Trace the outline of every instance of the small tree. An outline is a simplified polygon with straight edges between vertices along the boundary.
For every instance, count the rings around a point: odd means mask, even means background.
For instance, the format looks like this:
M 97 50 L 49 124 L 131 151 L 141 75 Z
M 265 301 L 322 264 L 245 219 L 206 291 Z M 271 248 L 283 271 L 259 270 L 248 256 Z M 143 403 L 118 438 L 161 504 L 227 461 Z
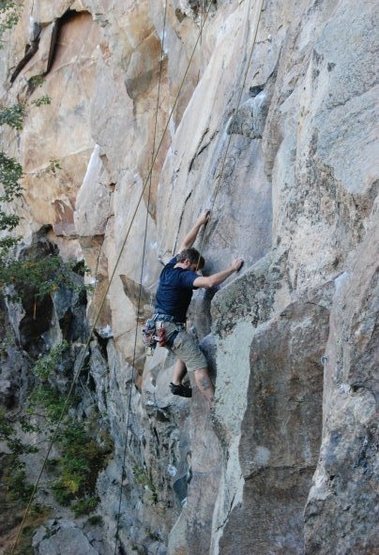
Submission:
M 22 196 L 22 189 L 20 182 L 23 173 L 21 164 L 14 158 L 7 156 L 4 151 L 0 151 L 0 184 L 2 188 L 2 194 L 0 194 L 0 265 L 4 268 L 7 264 L 7 260 L 12 250 L 20 239 L 9 234 L 16 229 L 20 221 L 20 217 L 15 213 L 10 211 L 10 205 L 16 199 Z M 22 127 L 23 112 L 15 110 L 13 108 L 0 110 L 0 125 L 7 124 L 17 129 Z
M 4 43 L 3 36 L 6 32 L 14 27 L 17 23 L 20 17 L 20 11 L 22 4 L 21 2 L 16 2 L 12 0 L 0 0 L 0 49 Z
M 18 293 L 26 288 L 29 292 L 34 289 L 34 296 L 43 296 L 54 292 L 61 283 L 67 286 L 78 287 L 73 281 L 71 272 L 76 264 L 65 264 L 57 254 L 50 253 L 42 257 L 34 257 L 29 256 L 19 259 L 15 257 L 15 249 L 20 242 L 20 237 L 13 234 L 20 222 L 20 217 L 12 209 L 13 202 L 21 197 L 23 189 L 20 182 L 23 172 L 21 164 L 14 158 L 7 156 L 4 151 L 0 151 L 0 185 L 2 189 L 0 196 L 0 289 L 7 285 L 14 285 Z M 0 109 L 0 125 L 7 125 L 17 130 L 22 129 L 26 106 L 17 104 L 13 106 Z M 54 173 L 59 166 L 59 162 L 54 161 Z
M 23 172 L 21 164 L 14 158 L 9 156 L 4 150 L 0 150 L 0 290 L 6 285 L 14 285 L 19 293 L 23 288 L 29 291 L 34 290 L 34 294 L 43 296 L 54 291 L 60 282 L 70 286 L 70 266 L 63 264 L 62 260 L 55 254 L 50 254 L 40 258 L 25 257 L 18 259 L 15 255 L 15 248 L 20 244 L 20 238 L 14 233 L 20 222 L 20 216 L 14 212 L 14 202 L 22 196 L 22 187 L 20 183 Z M 22 2 L 10 0 L 0 0 L 0 49 L 2 45 L 4 33 L 16 25 L 20 17 Z M 0 126 L 6 125 L 18 131 L 22 130 L 26 109 L 26 103 L 18 103 L 11 106 L 0 107 Z M 46 94 L 31 103 L 36 106 L 42 106 L 50 103 L 50 99 Z M 33 88 L 40 86 L 43 81 L 43 76 L 38 75 L 33 80 Z M 53 172 L 59 167 L 59 162 L 54 161 Z

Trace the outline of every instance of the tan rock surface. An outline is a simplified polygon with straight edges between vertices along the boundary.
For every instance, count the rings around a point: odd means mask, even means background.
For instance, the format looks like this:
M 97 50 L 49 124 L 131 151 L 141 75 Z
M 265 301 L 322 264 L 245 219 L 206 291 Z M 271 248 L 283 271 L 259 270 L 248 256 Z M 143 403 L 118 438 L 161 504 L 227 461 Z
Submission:
M 1 98 L 4 103 L 27 101 L 27 117 L 21 134 L 2 128 L 2 142 L 10 154 L 19 156 L 24 166 L 24 197 L 17 206 L 24 218 L 22 232 L 26 243 L 42 225 L 53 225 L 48 236 L 64 257 L 84 258 L 91 272 L 86 279 L 96 287 L 88 298 L 87 316 L 97 333 L 89 357 L 97 406 L 115 441 L 114 457 L 99 479 L 104 543 L 98 553 L 113 551 L 123 453 L 127 441 L 127 469 L 122 477 L 120 539 L 127 553 L 138 547 L 149 553 L 246 554 L 295 553 L 305 553 L 370 553 L 378 537 L 371 531 L 374 499 L 370 489 L 375 478 L 373 395 L 378 352 L 376 292 L 377 248 L 375 203 L 378 195 L 377 157 L 376 2 L 369 0 L 363 6 L 352 0 L 313 2 L 264 2 L 258 22 L 257 1 L 212 1 L 207 18 L 201 0 L 171 0 L 164 20 L 164 0 L 62 0 L 58 2 L 27 0 L 20 20 L 1 55 Z M 212 218 L 197 244 L 206 257 L 205 274 L 221 270 L 237 255 L 246 260 L 242 274 L 221 292 L 196 293 L 191 314 L 216 379 L 216 403 L 212 422 L 195 391 L 193 401 L 172 398 L 168 389 L 174 358 L 162 349 L 146 362 L 136 321 L 149 313 L 163 259 L 175 252 L 189 227 L 203 208 L 211 208 Z M 46 73 L 43 83 L 33 90 L 27 82 L 31 77 Z M 52 103 L 37 107 L 33 102 L 47 94 Z M 26 64 L 25 52 L 39 41 L 38 48 Z M 143 306 L 138 306 L 140 285 Z

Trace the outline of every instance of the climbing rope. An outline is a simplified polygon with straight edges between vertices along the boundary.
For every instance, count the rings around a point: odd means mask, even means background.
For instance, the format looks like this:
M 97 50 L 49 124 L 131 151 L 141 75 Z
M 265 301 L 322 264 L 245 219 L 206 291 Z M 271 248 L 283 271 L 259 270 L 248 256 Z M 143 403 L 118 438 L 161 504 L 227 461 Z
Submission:
M 185 71 L 181 81 L 166 123 L 154 154 L 146 177 L 143 184 L 141 193 L 139 197 L 123 240 L 105 291 L 102 297 L 91 328 L 88 338 L 79 355 L 78 360 L 77 368 L 75 373 L 60 414 L 48 446 L 48 448 L 35 482 L 11 551 L 11 555 L 14 555 L 17 546 L 33 501 L 35 496 L 53 446 L 55 444 L 63 419 L 68 407 L 76 384 L 83 366 L 88 348 L 113 280 L 132 227 L 145 192 L 147 186 L 150 181 L 154 165 L 156 161 L 161 147 L 176 107 L 197 47 L 211 7 L 210 3 L 203 19 L 201 28 L 194 45 Z M 129 400 L 128 407 L 127 420 L 129 418 L 131 402 Z
M 251 63 L 257 36 L 261 15 L 262 14 L 263 0 L 258 0 L 257 5 L 255 27 L 253 35 L 252 43 L 249 54 L 246 64 L 246 68 L 244 73 L 244 77 L 240 89 L 236 106 L 234 113 L 237 113 L 240 107 L 242 97 Z M 229 134 L 229 138 L 227 144 L 221 167 L 220 172 L 217 176 L 218 181 L 211 201 L 211 205 L 214 205 L 219 191 L 223 175 L 224 175 L 224 169 L 228 153 L 232 138 L 232 134 Z M 249 0 L 248 11 L 251 9 L 251 0 Z M 250 20 L 247 16 L 247 22 Z
M 70 402 L 76 384 L 83 366 L 89 345 L 114 278 L 133 224 L 147 187 L 150 182 L 146 221 L 148 221 L 151 181 L 152 174 L 154 166 L 182 90 L 197 47 L 209 14 L 211 3 L 210 1 L 201 23 L 201 28 L 191 54 L 167 121 L 154 154 L 156 136 L 154 137 L 152 159 L 147 176 L 144 181 L 143 186 L 120 249 L 106 288 L 99 305 L 87 341 L 79 354 L 77 367 L 54 431 L 49 443 L 41 468 L 36 480 L 15 540 L 10 555 L 14 554 L 22 532 L 24 528 L 26 519 L 29 512 L 48 459 L 61 427 L 62 421 Z M 256 39 L 262 8 L 263 0 L 259 0 L 259 9 L 252 47 L 250 53 L 244 78 L 240 93 L 236 110 L 238 110 L 246 81 Z M 219 176 L 219 183 L 217 184 L 212 204 L 213 205 L 217 196 L 224 169 L 227 154 L 231 140 L 230 135 Z M 115 553 L 117 548 L 119 524 L 122 494 L 122 481 L 121 479 L 119 508 L 117 518 Z M 127 431 L 129 427 L 129 418 L 131 410 L 131 388 L 130 390 L 127 414 Z M 140 307 L 142 287 L 142 280 L 141 278 L 137 315 L 137 321 Z M 124 447 L 123 476 L 125 471 L 125 466 L 127 447 L 127 440 Z M 147 231 L 147 224 L 145 228 L 143 262 L 145 255 Z M 135 338 L 134 361 L 136 351 L 137 325 Z M 154 134 L 156 135 L 157 119 L 156 120 Z M 159 105 L 159 100 L 157 100 L 157 108 Z
M 114 555 L 116 555 L 118 540 L 119 522 L 121 513 L 122 491 L 122 486 L 125 475 L 125 468 L 127 449 L 127 442 L 129 427 L 129 418 L 131 411 L 131 393 L 130 391 L 128 402 L 127 423 L 121 476 L 119 502 L 117 517 L 117 523 L 115 537 L 115 544 Z M 259 0 L 256 23 L 253 38 L 252 44 L 246 65 L 243 82 L 239 93 L 238 100 L 235 112 L 239 109 L 251 62 L 257 35 L 262 10 L 263 0 Z M 146 241 L 148 220 L 152 173 L 151 168 L 150 177 L 150 181 L 147 210 L 146 215 L 145 230 L 143 246 L 143 251 L 140 282 L 137 316 L 138 316 L 140 309 L 144 265 L 146 245 Z M 218 184 L 216 186 L 215 194 L 213 199 L 212 206 L 214 205 L 223 174 L 228 151 L 231 143 L 231 136 L 230 134 L 220 171 Z M 134 382 L 134 368 L 136 352 L 138 326 L 136 326 L 132 368 L 132 377 L 130 384 Z M 155 136 L 159 102 L 159 92 L 160 88 L 158 88 L 158 92 L 156 116 L 156 120 L 154 134 L 152 162 L 152 168 L 154 164 L 154 154 Z M 203 23 L 201 20 L 200 39 L 200 44 L 202 40 L 202 33 L 206 18 L 208 14 L 210 3 Z M 201 252 L 205 237 L 205 233 L 206 223 L 203 230 L 200 252 Z M 249 10 L 251 7 L 251 0 L 249 1 Z M 167 2 L 165 8 L 165 17 L 166 15 Z M 160 80 L 161 78 L 161 66 L 160 68 Z M 162 62 L 162 52 L 161 54 L 161 64 Z
M 167 0 L 165 0 L 162 31 L 159 72 L 157 95 L 155 114 L 151 160 L 151 169 L 149 181 L 144 230 L 139 289 L 133 351 L 132 362 L 131 366 L 132 370 L 132 375 L 129 384 L 129 389 L 127 413 L 125 441 L 122 460 L 118 507 L 116 521 L 114 555 L 116 555 L 119 539 L 119 534 L 122 499 L 122 491 L 126 470 L 126 462 L 130 414 L 131 414 L 132 386 L 135 380 L 135 370 L 138 334 L 138 320 L 141 308 L 142 290 L 146 252 L 148 225 L 150 210 L 151 192 L 152 186 L 153 170 L 155 163 L 155 149 L 157 132 L 159 108 L 161 93 L 164 53 L 164 44 L 166 32 L 167 10 Z
M 115 544 L 114 555 L 116 554 L 119 538 L 118 536 L 121 511 L 123 481 L 125 476 L 125 467 L 127 451 L 129 424 L 129 419 L 131 412 L 131 386 L 134 382 L 135 362 L 137 342 L 138 324 L 138 319 L 142 294 L 142 287 L 146 249 L 146 245 L 148 222 L 150 200 L 152 176 L 153 169 L 157 154 L 162 142 L 167 126 L 166 127 L 155 155 L 154 154 L 160 95 L 161 77 L 162 73 L 163 53 L 166 20 L 167 4 L 166 0 L 165 5 L 164 19 L 159 78 L 157 101 L 155 116 L 154 137 L 153 141 L 152 160 L 149 172 L 149 181 L 148 198 L 145 224 L 141 270 L 138 301 L 137 308 L 137 324 L 135 333 L 132 368 L 132 378 L 130 381 L 130 391 L 128 399 L 128 405 L 126 427 L 126 434 L 123 457 L 120 485 L 120 490 L 118 510 L 116 521 Z M 246 65 L 243 82 L 239 93 L 238 100 L 235 112 L 239 109 L 251 62 L 255 44 L 262 11 L 263 0 L 259 0 L 255 28 L 253 36 L 252 44 Z M 204 9 L 204 19 L 201 19 L 200 32 L 194 48 L 181 85 L 178 92 L 174 105 L 174 107 L 188 71 L 198 42 L 202 43 L 202 39 L 203 29 L 209 13 L 211 3 L 210 1 L 207 10 Z M 216 186 L 215 194 L 213 199 L 212 206 L 214 205 L 223 174 L 228 151 L 231 143 L 231 134 L 228 141 L 219 176 L 219 181 Z M 204 244 L 206 223 L 203 228 L 202 245 Z M 249 2 L 249 10 L 251 7 L 251 0 Z M 172 115 L 173 109 L 170 114 L 169 121 Z
M 234 113 L 238 112 L 240 106 L 243 93 L 246 83 L 248 74 L 250 67 L 256 41 L 261 15 L 262 14 L 263 0 L 258 0 L 257 5 L 255 27 L 251 47 L 247 60 L 241 87 L 239 91 L 238 98 Z M 218 180 L 213 194 L 212 194 L 208 209 L 211 210 L 215 204 L 221 184 L 228 152 L 231 144 L 232 136 L 230 133 L 224 155 L 223 157 L 220 171 L 218 175 L 216 174 Z M 197 264 L 199 266 L 201 254 L 204 245 L 206 233 L 205 234 L 206 224 L 203 228 L 202 233 L 199 250 L 199 258 Z M 251 0 L 249 2 L 247 12 L 249 12 L 251 8 Z M 248 15 L 246 18 L 247 24 L 249 20 Z

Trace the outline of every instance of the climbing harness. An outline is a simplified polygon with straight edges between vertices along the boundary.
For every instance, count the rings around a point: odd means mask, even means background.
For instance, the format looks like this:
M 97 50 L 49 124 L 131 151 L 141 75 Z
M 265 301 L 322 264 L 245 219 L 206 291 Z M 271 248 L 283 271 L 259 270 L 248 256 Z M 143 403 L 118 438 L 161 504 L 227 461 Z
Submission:
M 171 348 L 174 341 L 180 330 L 185 328 L 185 324 L 176 322 L 174 317 L 166 314 L 156 313 L 146 321 L 142 329 L 142 339 L 145 346 L 147 355 L 152 355 L 157 345 L 161 347 Z M 163 322 L 170 322 L 175 324 L 178 329 L 173 331 L 168 335 Z
M 157 337 L 156 335 L 157 331 L 156 326 L 156 322 L 153 318 L 149 318 L 145 323 L 142 329 L 142 339 L 145 346 L 146 354 L 152 356 L 156 347 L 157 343 Z
M 153 355 L 155 349 L 157 345 L 164 348 L 167 344 L 167 337 L 165 328 L 162 321 L 158 321 L 155 317 L 152 318 L 148 319 L 142 329 L 142 339 L 145 346 L 147 355 Z

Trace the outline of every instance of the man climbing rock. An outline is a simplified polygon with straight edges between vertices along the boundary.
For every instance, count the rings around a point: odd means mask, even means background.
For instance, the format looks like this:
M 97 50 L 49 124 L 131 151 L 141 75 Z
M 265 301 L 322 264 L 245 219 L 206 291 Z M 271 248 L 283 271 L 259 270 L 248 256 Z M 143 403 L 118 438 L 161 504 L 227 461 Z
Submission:
M 196 249 L 192 247 L 200 230 L 209 220 L 210 212 L 206 211 L 198 219 L 181 244 L 179 253 L 167 263 L 161 273 L 157 292 L 154 318 L 158 327 L 163 328 L 166 345 L 178 358 L 176 363 L 170 388 L 173 394 L 191 398 L 192 392 L 190 387 L 185 386 L 182 382 L 187 371 L 194 373 L 194 380 L 200 391 L 211 405 L 214 395 L 214 388 L 209 376 L 206 359 L 194 337 L 187 332 L 185 325 L 187 312 L 193 293 L 193 289 L 202 288 L 209 288 L 219 285 L 235 272 L 239 271 L 243 264 L 243 259 L 235 259 L 227 269 L 206 277 L 197 273 L 204 265 L 204 259 Z

